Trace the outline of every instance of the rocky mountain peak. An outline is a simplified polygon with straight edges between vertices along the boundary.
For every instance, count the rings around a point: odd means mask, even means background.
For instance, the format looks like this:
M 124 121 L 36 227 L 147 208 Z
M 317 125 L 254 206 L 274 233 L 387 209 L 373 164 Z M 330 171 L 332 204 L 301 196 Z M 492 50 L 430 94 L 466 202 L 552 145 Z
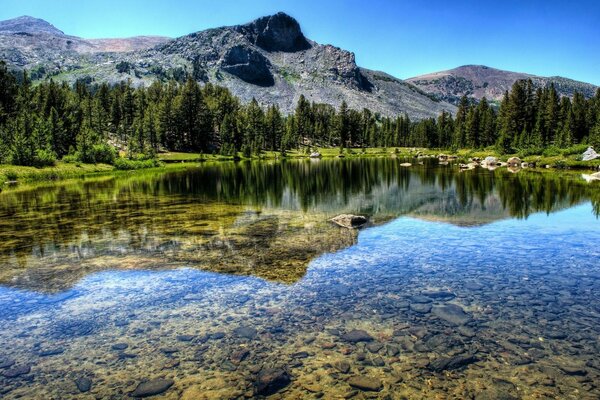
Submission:
M 257 46 L 267 51 L 273 51 L 292 52 L 304 50 L 310 48 L 310 44 L 303 34 L 299 24 L 294 18 L 282 12 L 276 14 L 259 18 L 245 25 L 239 26 L 238 30 L 246 36 L 253 43 Z
M 44 33 L 63 36 L 64 33 L 45 20 L 36 18 L 29 16 L 23 16 L 3 21 L 0 21 L 0 33 L 22 33 L 35 34 Z

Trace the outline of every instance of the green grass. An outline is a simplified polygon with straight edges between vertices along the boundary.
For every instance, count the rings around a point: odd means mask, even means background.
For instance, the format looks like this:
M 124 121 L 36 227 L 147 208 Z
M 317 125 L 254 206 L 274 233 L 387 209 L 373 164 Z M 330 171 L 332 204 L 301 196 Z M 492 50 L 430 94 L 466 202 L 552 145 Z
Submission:
M 76 178 L 93 175 L 112 174 L 127 171 L 118 171 L 114 166 L 103 164 L 68 163 L 60 161 L 54 166 L 41 168 L 6 165 L 0 165 L 0 188 L 5 188 L 10 185 L 9 181 L 16 181 L 20 184 Z M 493 156 L 504 161 L 519 154 L 501 155 L 493 148 L 481 149 L 462 149 L 454 152 L 447 150 L 419 148 L 386 148 L 376 147 L 363 149 L 359 148 L 344 149 L 343 154 L 345 158 L 378 157 L 412 157 L 420 154 L 424 155 L 435 156 L 441 153 L 457 155 L 461 159 L 467 160 L 472 157 L 484 158 L 488 156 Z M 548 165 L 553 168 L 562 169 L 598 169 L 600 165 L 600 159 L 585 162 L 580 160 L 582 146 L 578 146 L 568 149 L 545 149 L 542 154 L 531 154 L 520 158 L 527 162 L 535 162 L 537 166 L 542 168 Z M 196 166 L 198 162 L 210 162 L 231 161 L 235 157 L 209 154 L 174 152 L 159 154 L 158 158 L 166 163 L 157 167 L 156 162 L 140 163 L 129 169 L 154 169 L 169 170 Z M 319 152 L 323 158 L 337 158 L 340 154 L 339 148 L 328 148 L 318 147 L 311 150 Z M 307 159 L 310 153 L 304 149 L 288 151 L 285 156 L 289 159 Z M 279 152 L 265 151 L 259 156 L 253 156 L 252 159 L 274 160 L 282 158 Z M 240 152 L 238 158 L 243 159 Z
M 113 166 L 104 164 L 95 164 L 67 163 L 60 161 L 54 166 L 41 168 L 7 165 L 0 164 L 0 189 L 5 189 L 12 186 L 11 181 L 15 181 L 19 184 L 14 186 L 22 187 L 31 184 L 37 184 L 44 182 L 96 176 L 122 174 L 140 173 L 137 171 L 119 170 Z M 161 170 L 167 171 L 188 168 L 197 166 L 199 164 L 186 162 L 187 163 L 163 164 L 159 166 L 148 164 L 148 168 L 144 168 L 144 171 Z

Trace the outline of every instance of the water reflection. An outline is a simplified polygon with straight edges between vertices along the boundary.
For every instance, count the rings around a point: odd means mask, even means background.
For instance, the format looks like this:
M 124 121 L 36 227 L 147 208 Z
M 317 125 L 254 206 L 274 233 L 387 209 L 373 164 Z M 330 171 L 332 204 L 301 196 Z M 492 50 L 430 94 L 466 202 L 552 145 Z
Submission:
M 511 399 L 552 398 L 593 399 L 599 398 L 600 277 L 597 185 L 580 184 L 568 174 L 474 170 L 460 173 L 451 167 L 430 165 L 401 168 L 397 159 L 206 165 L 190 171 L 99 179 L 0 194 L 0 343 L 0 398 L 119 399 L 153 394 L 169 399 L 316 398 L 446 398 Z M 341 212 L 367 214 L 371 219 L 370 227 L 359 232 L 338 228 L 326 220 Z
M 274 281 L 293 283 L 302 277 L 310 260 L 325 252 L 336 251 L 356 243 L 356 232 L 338 228 L 327 222 L 329 218 L 344 212 L 368 215 L 373 224 L 379 224 L 402 215 L 409 215 L 432 221 L 443 221 L 462 226 L 475 226 L 510 217 L 525 218 L 535 212 L 543 211 L 548 213 L 588 201 L 598 210 L 600 199 L 596 186 L 579 183 L 570 175 L 523 171 L 516 175 L 501 170 L 460 172 L 453 166 L 424 165 L 408 169 L 400 166 L 401 161 L 392 159 L 364 159 L 339 161 L 262 163 L 225 163 L 208 165 L 185 171 L 102 178 L 48 186 L 0 194 L 0 283 L 31 290 L 54 292 L 67 289 L 88 273 L 110 269 L 165 269 L 186 266 L 213 271 L 256 276 Z

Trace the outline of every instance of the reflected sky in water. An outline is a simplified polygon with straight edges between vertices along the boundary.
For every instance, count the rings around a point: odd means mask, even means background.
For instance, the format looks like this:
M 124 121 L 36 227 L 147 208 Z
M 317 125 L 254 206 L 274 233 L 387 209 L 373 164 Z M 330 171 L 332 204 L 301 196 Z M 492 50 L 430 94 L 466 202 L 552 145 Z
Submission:
M 450 167 L 430 165 L 408 169 L 397 166 L 398 159 L 338 162 L 209 166 L 170 174 L 149 174 L 1 194 L 2 228 L 21 226 L 17 240 L 1 231 L 0 341 L 10 344 L 0 352 L 0 394 L 5 397 L 124 398 L 145 383 L 171 382 L 159 392 L 165 399 L 239 398 L 277 394 L 286 397 L 367 397 L 367 386 L 374 397 L 441 398 L 598 398 L 600 314 L 600 257 L 597 212 L 598 187 L 582 184 L 574 176 L 522 171 L 514 175 L 503 170 L 458 172 Z M 333 226 L 327 219 L 343 211 L 368 214 L 371 225 L 357 232 Z

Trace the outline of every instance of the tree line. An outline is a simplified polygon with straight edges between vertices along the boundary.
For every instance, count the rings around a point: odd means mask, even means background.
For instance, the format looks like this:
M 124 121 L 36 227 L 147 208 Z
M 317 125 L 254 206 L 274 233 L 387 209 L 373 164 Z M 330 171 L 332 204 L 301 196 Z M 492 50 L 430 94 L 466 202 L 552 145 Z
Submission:
M 207 153 L 249 157 L 267 151 L 285 152 L 296 149 L 310 150 L 316 147 L 362 148 L 369 147 L 423 147 L 447 149 L 495 147 L 502 152 L 535 151 L 549 146 L 566 147 L 584 142 L 600 146 L 600 89 L 591 100 L 576 92 L 572 98 L 560 97 L 553 86 L 535 89 L 531 81 L 517 81 L 497 108 L 484 99 L 477 103 L 465 97 L 461 99 L 456 116 L 444 111 L 437 117 L 412 122 L 406 114 L 391 117 L 370 111 L 350 109 L 344 101 L 338 109 L 330 105 L 311 102 L 301 95 L 294 111 L 286 116 L 277 105 L 261 106 L 255 99 L 245 105 L 227 89 L 210 83 L 200 85 L 190 77 L 184 83 L 156 81 L 147 87 L 133 88 L 129 81 L 110 86 L 105 83 L 93 85 L 78 81 L 72 86 L 49 81 L 33 85 L 26 72 L 17 77 L 0 62 L 0 163 L 41 166 L 51 164 L 57 159 L 112 163 L 119 159 L 117 149 L 132 159 L 150 159 L 162 150 Z

